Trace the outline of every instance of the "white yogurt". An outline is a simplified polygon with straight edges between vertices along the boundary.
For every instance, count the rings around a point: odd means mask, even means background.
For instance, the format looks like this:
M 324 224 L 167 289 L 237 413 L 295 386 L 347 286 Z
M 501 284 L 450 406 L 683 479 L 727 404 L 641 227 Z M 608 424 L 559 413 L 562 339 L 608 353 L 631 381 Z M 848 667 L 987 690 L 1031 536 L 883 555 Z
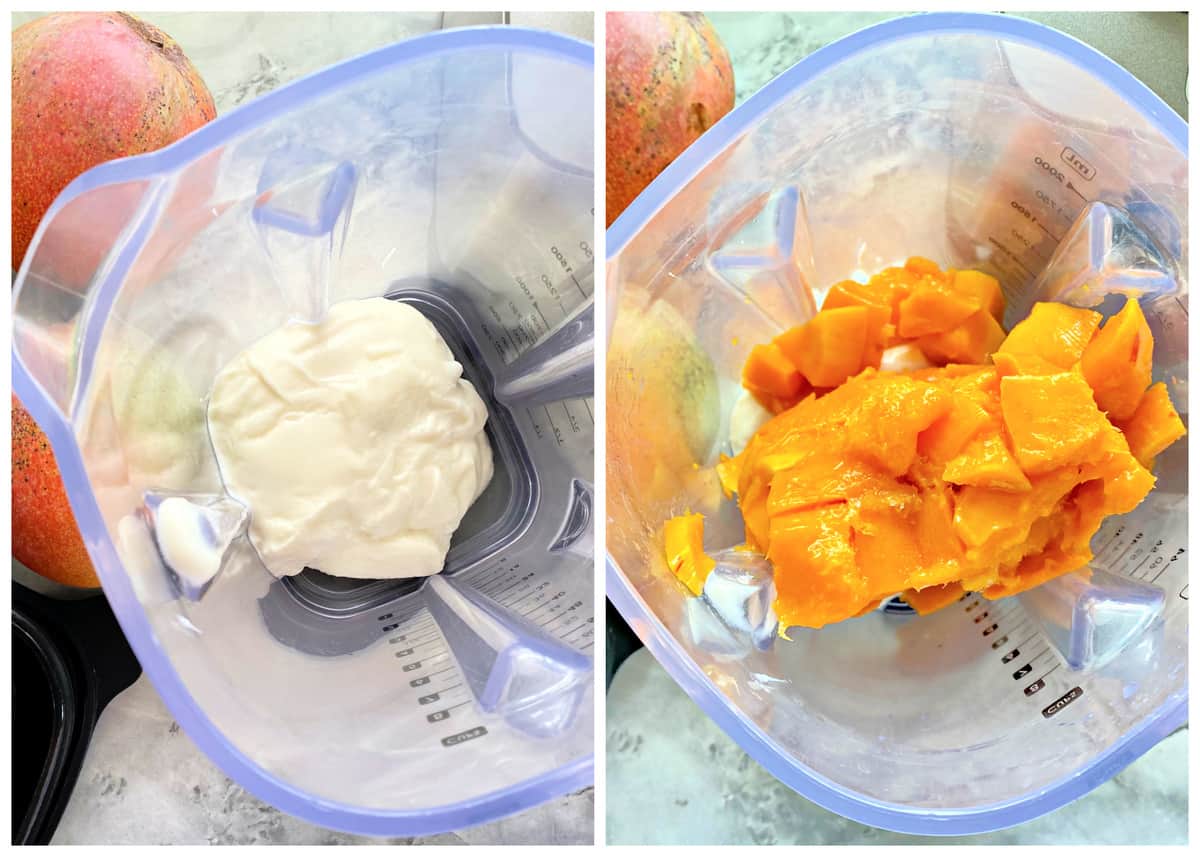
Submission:
M 434 326 L 414 308 L 381 297 L 335 304 L 320 324 L 291 324 L 273 332 L 237 355 L 216 377 L 208 411 L 209 428 L 226 488 L 250 508 L 250 537 L 264 563 L 275 576 L 294 574 L 309 566 L 333 575 L 358 578 L 416 577 L 441 571 L 452 534 L 493 475 L 492 453 L 484 431 L 486 408 Z

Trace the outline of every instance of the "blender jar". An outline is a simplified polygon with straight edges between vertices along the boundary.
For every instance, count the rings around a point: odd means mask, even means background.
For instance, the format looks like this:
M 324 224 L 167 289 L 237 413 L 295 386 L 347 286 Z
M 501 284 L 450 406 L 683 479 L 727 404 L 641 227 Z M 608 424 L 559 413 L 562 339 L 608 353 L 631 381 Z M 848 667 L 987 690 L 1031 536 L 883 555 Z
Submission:
M 740 369 L 752 346 L 813 315 L 831 282 L 869 274 L 913 255 L 992 273 L 1003 284 L 1010 328 L 1036 300 L 1061 300 L 1112 314 L 1128 294 L 1138 296 L 1155 336 L 1154 370 L 1187 421 L 1187 133 L 1185 123 L 1126 71 L 1077 41 L 1037 24 L 1003 16 L 930 13 L 868 28 L 809 56 L 734 110 L 666 169 L 607 231 L 607 593 L 636 633 L 701 708 L 773 774 L 812 801 L 863 823 L 915 834 L 963 834 L 1009 826 L 1047 812 L 1096 787 L 1187 720 L 1187 442 L 1175 444 L 1157 463 L 1158 486 L 1135 512 L 1107 522 L 1095 539 L 1091 576 L 1069 575 L 1020 596 L 991 603 L 976 595 L 922 618 L 900 603 L 819 630 L 795 628 L 782 640 L 769 625 L 772 588 L 769 562 L 723 551 L 743 542 L 737 505 L 723 497 L 714 466 L 729 446 L 730 412 L 740 393 Z M 705 513 L 705 549 L 719 560 L 700 597 L 692 597 L 665 565 L 662 523 L 686 511 Z
M 309 76 L 222 117 L 165 150 L 96 167 L 69 185 L 44 218 L 14 288 L 14 389 L 53 443 L 77 522 L 115 614 L 141 663 L 177 720 L 207 755 L 248 790 L 286 811 L 329 827 L 375 835 L 416 835 L 475 825 L 587 786 L 592 782 L 592 417 L 593 51 L 582 42 L 540 31 L 500 27 L 437 32 L 396 44 Z M 241 349 L 284 323 L 317 320 L 332 302 L 382 295 L 414 305 L 438 328 L 487 405 L 496 475 L 456 532 L 442 575 L 415 580 L 346 580 L 311 571 L 277 580 L 264 568 L 245 535 L 248 512 L 225 492 L 208 436 L 204 411 L 214 375 Z M 179 497 L 218 561 L 210 575 L 167 566 L 154 535 L 161 503 Z

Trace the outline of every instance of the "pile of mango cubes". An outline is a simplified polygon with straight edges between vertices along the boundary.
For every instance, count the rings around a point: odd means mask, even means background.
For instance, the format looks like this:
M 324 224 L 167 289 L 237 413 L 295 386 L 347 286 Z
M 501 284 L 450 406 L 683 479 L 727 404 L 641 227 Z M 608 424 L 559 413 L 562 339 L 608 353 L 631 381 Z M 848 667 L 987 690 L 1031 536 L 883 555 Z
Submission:
M 1005 303 L 997 280 L 977 271 L 942 271 L 928 259 L 912 258 L 903 267 L 885 269 L 865 283 L 836 283 L 814 318 L 753 349 L 744 367 L 743 384 L 772 415 L 737 457 L 723 459 L 717 469 L 727 496 L 736 496 L 745 524 L 746 548 L 765 555 L 774 567 L 779 627 L 819 627 L 864 613 L 897 593 L 924 614 L 976 591 L 990 598 L 1006 597 L 1088 564 L 1091 538 L 1107 516 L 1132 511 L 1153 487 L 1154 458 L 1185 433 L 1163 383 L 1150 385 L 1153 338 L 1136 299 L 1105 322 L 1094 310 L 1042 302 L 1006 335 L 1000 323 Z M 714 563 L 703 551 L 703 517 L 685 514 L 668 522 L 665 532 L 667 561 L 673 572 L 697 595 Z

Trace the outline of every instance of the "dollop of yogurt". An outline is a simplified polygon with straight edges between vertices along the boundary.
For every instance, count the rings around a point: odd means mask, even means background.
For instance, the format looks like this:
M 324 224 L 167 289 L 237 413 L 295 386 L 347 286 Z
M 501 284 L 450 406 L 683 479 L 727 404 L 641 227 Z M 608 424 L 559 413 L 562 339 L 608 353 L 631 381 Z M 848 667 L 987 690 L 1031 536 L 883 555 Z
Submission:
M 488 411 L 435 327 L 415 308 L 383 297 L 337 303 L 318 324 L 293 323 L 275 331 L 240 352 L 216 376 L 206 417 L 225 487 L 250 509 L 250 538 L 267 568 L 277 576 L 296 574 L 308 566 L 333 575 L 356 578 L 422 577 L 441 571 L 453 532 L 493 475 L 492 450 L 484 432 Z

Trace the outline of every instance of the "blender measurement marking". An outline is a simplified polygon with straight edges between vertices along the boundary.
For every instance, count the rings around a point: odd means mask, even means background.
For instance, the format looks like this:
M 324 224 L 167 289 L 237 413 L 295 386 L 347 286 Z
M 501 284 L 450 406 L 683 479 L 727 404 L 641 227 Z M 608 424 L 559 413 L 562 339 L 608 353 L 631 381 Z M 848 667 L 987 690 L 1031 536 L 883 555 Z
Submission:
M 486 728 L 482 726 L 478 726 L 471 729 L 440 739 L 444 747 L 452 747 L 470 740 L 481 737 L 487 734 Z
M 991 649 L 999 651 L 1007 647 L 1011 634 L 1031 621 L 1027 614 L 1007 632 L 1001 630 L 1000 624 L 1010 618 L 1021 607 L 1018 601 L 999 602 L 1001 606 L 986 607 L 977 595 L 968 592 L 961 600 L 972 599 L 963 609 L 968 616 L 983 606 L 982 612 L 971 617 L 973 625 L 982 625 L 981 636 L 986 639 L 999 632 L 999 637 L 990 643 Z M 1022 665 L 1018 666 L 1009 673 L 1013 681 L 1023 681 L 1037 669 L 1043 669 L 1040 675 L 1022 688 L 1023 695 L 1030 698 L 1047 687 L 1047 680 L 1062 664 L 1053 652 L 1050 644 L 1046 643 Z M 1009 668 L 1022 654 L 1022 650 L 1040 635 L 1036 630 L 1017 645 L 1006 651 L 1000 657 L 1000 664 Z M 1077 696 L 1064 702 L 1060 699 L 1053 713 L 1059 711 Z
M 564 440 L 562 432 L 554 422 L 549 410 L 549 406 L 543 406 L 546 415 L 554 434 L 557 444 L 561 446 Z
M 436 646 L 434 650 L 418 659 L 401 664 L 402 672 L 409 673 L 424 669 L 429 671 L 408 681 L 408 686 L 415 689 L 428 686 L 437 681 L 449 680 L 453 683 L 418 696 L 416 701 L 419 706 L 431 705 L 444 699 L 446 695 L 463 688 L 460 674 L 431 616 L 427 612 L 419 617 L 411 617 L 404 622 L 384 627 L 385 632 L 405 625 L 405 633 L 388 638 L 389 646 L 408 642 L 407 648 L 395 650 L 394 656 L 401 659 L 414 656 L 421 647 Z M 441 745 L 447 748 L 487 734 L 486 727 L 478 726 L 441 739 Z M 470 704 L 471 699 L 467 698 L 425 715 L 428 723 L 437 723 L 449 719 L 454 711 Z M 392 618 L 391 613 L 378 616 L 379 622 Z
M 1084 695 L 1082 690 L 1078 685 L 1064 694 L 1048 706 L 1042 710 L 1043 716 L 1048 719 L 1056 714 L 1072 702 Z
M 1072 147 L 1068 146 L 1063 149 L 1060 159 L 1074 170 L 1083 179 L 1089 181 L 1096 175 L 1096 169 L 1079 155 Z
M 550 252 L 570 278 L 585 300 L 589 295 L 585 291 L 575 276 L 573 267 L 569 265 L 564 255 L 557 246 L 550 246 Z M 580 248 L 584 250 L 588 255 L 589 262 L 592 258 L 590 248 L 586 246 L 586 242 L 580 242 Z
M 1003 253 L 1015 264 L 1031 277 L 1035 274 L 1026 266 L 1022 263 L 1018 257 L 1006 246 L 993 237 L 989 237 L 988 241 Z
M 565 400 L 562 405 L 562 406 L 569 422 L 572 432 L 576 434 L 580 432 L 580 427 L 577 420 L 567 407 Z
M 1028 220 L 1039 228 L 1049 237 L 1057 243 L 1061 240 L 1050 231 L 1038 218 L 1031 210 L 1016 200 L 1010 200 L 1010 206 Z
M 491 582 L 480 590 L 504 607 L 534 621 L 564 642 L 581 649 L 591 648 L 593 632 L 594 618 L 580 616 L 579 611 L 586 605 L 582 599 L 571 602 L 566 600 L 570 593 L 565 589 L 552 594 L 548 591 L 554 581 L 545 580 L 533 585 L 534 572 L 520 573 L 520 562 L 514 563 L 506 569 L 507 557 L 501 557 L 495 566 L 481 568 L 469 574 L 469 580 L 481 577 L 494 578 Z
M 1186 547 L 1179 547 L 1169 554 L 1163 551 L 1171 549 L 1162 538 L 1156 538 L 1153 544 L 1147 547 L 1148 540 L 1145 531 L 1137 531 L 1128 542 L 1123 543 L 1119 541 L 1125 533 L 1125 526 L 1117 527 L 1101 548 L 1096 551 L 1097 561 L 1122 574 L 1154 585 L 1166 572 L 1178 567 L 1171 565 L 1180 561 L 1186 553 Z

